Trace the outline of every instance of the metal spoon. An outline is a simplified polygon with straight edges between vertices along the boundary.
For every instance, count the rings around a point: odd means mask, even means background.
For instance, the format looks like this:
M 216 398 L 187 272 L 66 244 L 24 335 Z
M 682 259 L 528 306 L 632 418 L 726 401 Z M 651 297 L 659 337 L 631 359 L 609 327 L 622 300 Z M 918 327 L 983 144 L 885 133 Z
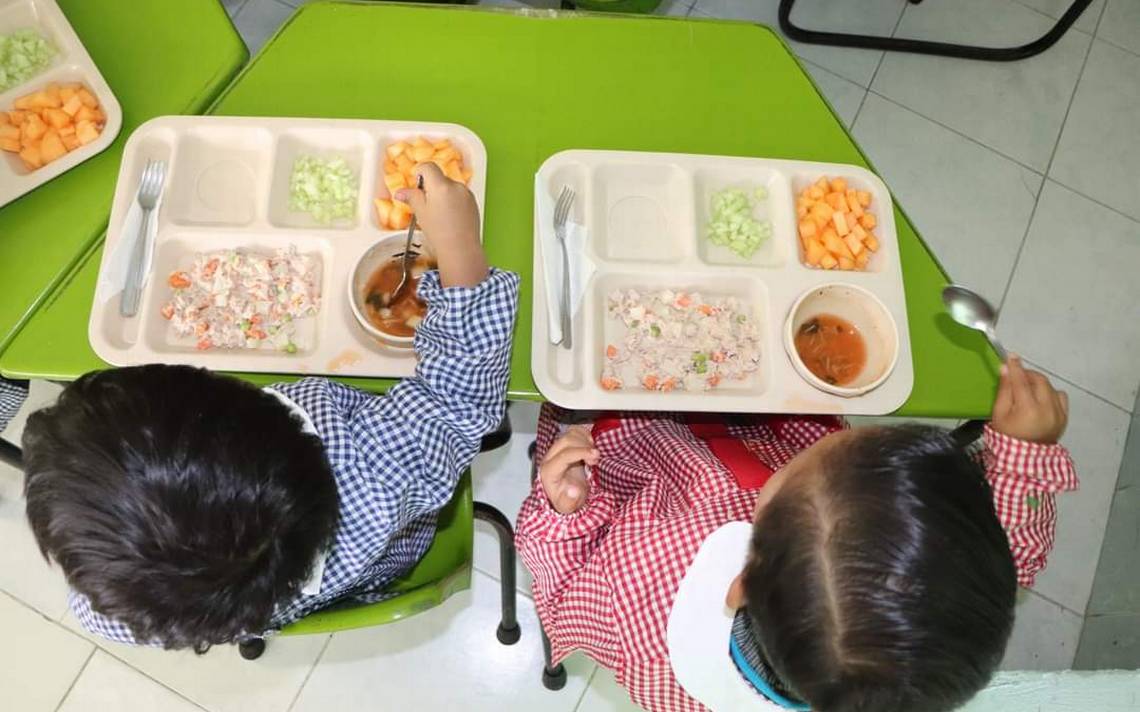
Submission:
M 1001 361 L 1007 361 L 1007 352 L 996 335 L 995 326 L 997 312 L 987 300 L 968 288 L 957 285 L 951 285 L 944 288 L 941 298 L 950 315 L 956 322 L 973 329 L 983 332 L 998 355 Z
M 410 269 L 411 242 L 417 226 L 416 216 L 413 214 L 408 230 L 402 260 L 402 274 L 401 279 L 396 288 L 391 294 L 388 300 L 389 304 L 395 302 L 403 289 L 409 281 Z M 423 190 L 423 175 L 418 178 L 417 185 L 417 189 Z

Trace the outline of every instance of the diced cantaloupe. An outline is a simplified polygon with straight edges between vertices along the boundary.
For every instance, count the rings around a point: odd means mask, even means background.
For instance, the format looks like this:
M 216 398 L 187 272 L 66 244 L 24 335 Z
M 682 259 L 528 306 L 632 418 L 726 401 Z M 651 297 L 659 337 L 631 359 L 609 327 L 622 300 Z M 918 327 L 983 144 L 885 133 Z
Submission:
M 381 198 L 376 198 L 374 201 L 377 217 L 377 221 L 381 228 L 385 228 L 389 227 L 391 214 L 393 207 L 393 201 Z
M 434 153 L 434 151 L 430 145 L 426 145 L 422 146 L 414 146 L 411 153 L 411 157 L 417 164 L 430 161 Z
M 26 118 L 21 128 L 21 135 L 25 144 L 40 139 L 47 130 L 47 125 L 38 114 L 29 114 L 28 118 Z
M 818 228 L 814 221 L 808 220 L 802 220 L 799 224 L 798 229 L 801 237 L 812 237 L 818 234 Z
M 838 268 L 842 270 L 853 270 L 855 267 L 855 263 L 854 259 L 845 256 L 841 256 L 838 260 Z
M 43 162 L 38 143 L 34 144 L 25 144 L 19 154 L 26 167 L 30 170 L 34 170 L 43 166 Z
M 99 135 L 99 131 L 92 122 L 82 121 L 76 123 L 76 137 L 81 145 L 85 145 L 92 142 L 97 139 Z
M 861 253 L 864 251 L 864 246 L 861 240 L 852 232 L 847 235 L 843 238 L 845 243 L 853 255 L 857 257 Z
M 871 203 L 871 195 L 869 191 L 857 191 L 857 195 L 860 205 L 865 208 L 869 207 Z
M 394 161 L 390 160 L 385 160 L 383 163 L 383 173 L 387 174 L 400 172 L 397 166 Z
M 458 162 L 453 160 L 446 165 L 443 169 L 444 174 L 450 179 L 461 183 L 463 180 L 462 174 Z
M 863 207 L 859 203 L 856 191 L 849 189 L 846 192 L 845 197 L 851 213 L 860 218 L 864 213 Z
M 42 112 L 42 116 L 50 126 L 57 130 L 61 129 L 72 124 L 72 117 L 65 112 L 58 108 L 47 108 Z
M 67 114 L 74 117 L 84 105 L 78 95 L 73 95 L 61 107 Z
M 78 89 L 78 86 L 73 84 L 65 84 L 60 86 L 59 91 L 59 95 L 61 102 L 66 103 L 71 97 L 75 95 Z
M 825 230 L 822 236 L 822 241 L 824 246 L 829 252 L 838 256 L 843 255 L 850 255 L 850 251 L 842 240 L 838 236 L 835 231 L 829 228 Z
M 21 135 L 21 131 L 19 127 L 12 125 L 4 125 L 0 127 L 0 139 L 13 139 L 18 140 Z
M 839 192 L 834 192 L 826 194 L 824 201 L 836 211 L 845 213 L 849 211 L 845 196 Z
M 834 210 L 824 202 L 818 202 L 812 208 L 810 214 L 811 219 L 815 221 L 817 225 L 821 228 L 825 227 L 830 221 Z
M 464 167 L 461 170 L 462 183 L 463 182 L 466 184 L 470 182 L 470 181 L 473 176 L 473 171 L 468 168 Z
M 869 232 L 866 239 L 864 240 L 864 244 L 867 249 L 873 252 L 877 250 L 879 246 L 879 242 L 875 235 Z
M 19 110 L 13 110 L 7 112 L 10 124 L 19 126 L 22 123 L 27 112 Z
M 399 172 L 400 172 L 406 175 L 413 172 L 416 164 L 407 154 L 402 154 L 394 160 Z
M 393 195 L 399 190 L 408 187 L 404 175 L 399 173 L 385 174 L 384 182 L 390 193 Z
M 48 130 L 44 135 L 40 145 L 41 155 L 44 164 L 50 163 L 66 154 L 67 150 L 61 139 L 60 135 L 54 130 Z
M 869 251 L 865 250 L 856 256 L 855 261 L 856 269 L 864 269 L 869 261 Z
M 91 92 L 84 87 L 80 87 L 76 92 L 75 96 L 79 97 L 83 105 L 89 108 L 97 108 L 99 104 L 97 100 Z
M 21 150 L 21 145 L 18 138 L 0 138 L 0 150 L 17 153 Z
M 81 146 L 73 128 L 70 133 L 65 134 L 61 133 L 61 140 L 68 151 L 73 151 Z
M 850 231 L 846 217 L 846 213 L 837 211 L 832 215 L 832 221 L 836 231 L 839 236 L 842 237 L 846 236 Z
M 826 269 L 833 269 L 837 266 L 838 262 L 836 258 L 829 253 L 824 255 L 821 259 L 820 266 Z
M 818 239 L 812 239 L 808 241 L 805 252 L 805 259 L 808 264 L 814 266 L 818 266 L 823 258 L 828 253 Z
M 390 217 L 390 226 L 394 229 L 405 229 L 410 225 L 412 214 L 410 207 L 398 201 L 393 204 L 393 208 Z
M 868 230 L 873 230 L 877 225 L 877 221 L 874 215 L 875 214 L 867 213 L 860 218 L 860 224 Z
M 386 154 L 390 160 L 396 160 L 396 158 L 404 153 L 408 147 L 407 143 L 403 141 L 398 141 L 389 145 L 386 150 Z
M 452 145 L 449 139 L 445 138 L 431 143 L 434 151 L 441 151 L 446 149 L 451 148 Z
M 846 180 L 840 177 L 836 177 L 830 181 L 830 187 L 832 191 L 843 193 L 847 188 L 847 184 Z

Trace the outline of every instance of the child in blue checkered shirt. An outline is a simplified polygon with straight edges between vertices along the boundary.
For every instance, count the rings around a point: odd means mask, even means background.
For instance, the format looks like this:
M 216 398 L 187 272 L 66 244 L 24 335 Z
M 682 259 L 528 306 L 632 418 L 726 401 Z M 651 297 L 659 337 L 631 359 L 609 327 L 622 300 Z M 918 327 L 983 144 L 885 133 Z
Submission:
M 478 207 L 467 188 L 444 177 L 433 163 L 419 167 L 424 188 L 396 196 L 411 205 L 437 259 L 439 269 L 422 275 L 418 295 L 429 307 L 415 337 L 416 374 L 378 397 L 320 378 L 258 389 L 239 380 L 188 367 L 152 365 L 89 373 L 69 386 L 54 406 L 31 415 L 24 436 L 28 518 L 43 554 L 62 568 L 71 587 L 70 607 L 87 629 L 117 641 L 202 650 L 270 632 L 333 603 L 380 601 L 387 585 L 421 559 L 434 537 L 436 513 L 450 500 L 460 476 L 477 453 L 479 441 L 503 419 L 518 286 L 518 275 L 489 268 L 480 243 Z

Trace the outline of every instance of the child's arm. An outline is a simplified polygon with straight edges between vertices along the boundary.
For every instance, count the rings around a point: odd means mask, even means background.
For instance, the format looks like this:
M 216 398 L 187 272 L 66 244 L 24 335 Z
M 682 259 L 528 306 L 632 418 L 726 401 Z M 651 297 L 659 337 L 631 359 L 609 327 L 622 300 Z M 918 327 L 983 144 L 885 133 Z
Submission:
M 588 485 L 585 463 L 596 464 L 598 457 L 587 426 L 574 426 L 550 445 L 559 425 L 547 416 L 549 410 L 545 408 L 539 423 L 538 444 L 543 460 L 529 496 L 524 501 L 517 521 L 515 542 L 521 558 L 535 580 L 532 588 L 537 611 L 550 639 L 555 662 L 577 648 L 583 650 L 603 664 L 615 669 L 619 663 L 618 645 L 604 572 L 597 565 L 591 566 L 591 558 L 604 537 L 615 511 L 613 498 Z
M 369 444 L 386 454 L 400 471 L 398 487 L 408 489 L 400 495 L 402 517 L 407 520 L 438 508 L 450 498 L 458 478 L 477 453 L 481 438 L 498 426 L 504 414 L 513 330 L 516 317 L 519 277 L 512 273 L 489 269 L 479 239 L 479 213 L 473 197 L 464 185 L 447 179 L 433 163 L 416 168 L 423 179 L 424 190 L 404 190 L 398 197 L 411 204 L 440 267 L 422 276 L 418 296 L 429 305 L 426 316 L 416 330 L 414 345 L 418 361 L 414 376 L 393 387 L 387 397 L 370 401 L 366 408 L 375 410 Z
M 1056 519 L 1055 493 L 1077 489 L 1078 481 L 1074 465 L 1066 449 L 1057 443 L 1067 423 L 1068 399 L 1066 394 L 1055 390 L 1043 374 L 1024 369 L 1019 358 L 1014 355 L 1002 369 L 1002 376 L 991 422 L 985 429 L 983 456 L 998 518 L 1006 531 L 1017 570 L 1019 585 L 1031 587 L 1037 573 L 1042 570 L 1053 547 Z

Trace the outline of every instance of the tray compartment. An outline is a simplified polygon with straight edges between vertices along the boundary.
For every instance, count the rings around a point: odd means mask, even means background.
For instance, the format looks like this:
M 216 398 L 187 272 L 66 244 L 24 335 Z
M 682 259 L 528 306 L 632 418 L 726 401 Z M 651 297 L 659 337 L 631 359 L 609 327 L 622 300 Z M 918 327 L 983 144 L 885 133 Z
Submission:
M 796 239 L 794 213 L 789 182 L 781 172 L 762 164 L 735 160 L 732 164 L 712 165 L 696 168 L 695 175 L 697 252 L 703 262 L 712 266 L 747 266 L 776 268 L 784 265 Z M 755 219 L 768 221 L 772 227 L 772 236 L 747 260 L 724 246 L 715 245 L 706 237 L 712 217 L 712 195 L 727 189 L 738 189 L 745 192 L 754 205 L 752 215 Z M 768 192 L 767 198 L 761 202 L 754 197 L 755 190 L 762 187 Z
M 883 184 L 868 172 L 858 170 L 853 166 L 817 164 L 819 168 L 800 168 L 790 172 L 791 191 L 786 203 L 793 220 L 793 233 L 798 265 L 800 269 L 823 272 L 833 272 L 845 279 L 851 275 L 883 272 L 894 261 L 895 237 L 888 240 L 883 239 L 887 229 L 894 233 L 892 202 Z M 874 230 L 881 246 L 870 257 L 864 269 L 848 271 L 838 270 L 823 270 L 807 264 L 803 245 L 798 235 L 798 223 L 795 219 L 795 201 L 800 192 L 825 175 L 828 179 L 843 178 L 851 189 L 871 192 L 872 202 L 868 210 L 874 214 L 878 223 Z
M 250 127 L 190 131 L 178 138 L 178 158 L 167 186 L 169 198 L 169 220 L 182 225 L 222 226 L 237 227 L 249 225 L 264 210 L 263 205 L 267 202 L 270 159 L 273 143 L 273 136 L 267 130 Z
M 139 318 L 144 342 L 155 353 L 189 353 L 205 362 L 229 358 L 237 354 L 247 357 L 271 358 L 294 357 L 298 359 L 311 355 L 320 346 L 320 335 L 326 332 L 325 323 L 329 321 L 330 304 L 334 310 L 338 301 L 333 293 L 336 286 L 330 275 L 335 256 L 332 247 L 324 238 L 291 234 L 287 241 L 271 233 L 244 234 L 225 231 L 178 231 L 173 229 L 160 235 L 156 242 L 152 273 L 142 296 Z M 173 293 L 166 280 L 172 272 L 189 269 L 196 253 L 232 249 L 268 254 L 293 244 L 300 254 L 311 255 L 317 259 L 321 298 L 319 311 L 315 316 L 297 320 L 295 342 L 298 348 L 296 354 L 288 355 L 270 347 L 255 349 L 233 349 L 215 348 L 204 351 L 197 350 L 194 337 L 178 337 L 159 311 Z
M 355 228 L 360 222 L 364 206 L 361 197 L 364 193 L 363 179 L 365 168 L 370 172 L 375 159 L 372 140 L 365 131 L 345 128 L 327 129 L 313 127 L 287 130 L 279 136 L 275 149 L 268 213 L 269 222 L 276 227 L 315 230 L 347 230 Z M 289 208 L 289 184 L 295 161 L 302 156 L 314 156 L 326 161 L 335 157 L 343 158 L 356 177 L 357 185 L 356 210 L 352 216 L 325 224 L 319 222 L 307 211 L 294 211 Z
M 681 403 L 702 399 L 719 399 L 746 396 L 760 397 L 767 391 L 770 380 L 771 363 L 779 355 L 771 352 L 771 321 L 768 291 L 763 282 L 751 276 L 701 273 L 695 272 L 678 274 L 657 272 L 640 273 L 626 272 L 610 272 L 598 276 L 593 284 L 589 302 L 583 305 L 583 313 L 588 306 L 592 318 L 587 331 L 592 337 L 584 342 L 588 390 L 612 400 L 616 406 L 634 409 L 670 409 L 672 400 L 679 408 Z M 734 296 L 750 309 L 749 317 L 758 323 L 761 358 L 759 368 L 740 381 L 723 380 L 715 389 L 693 391 L 677 390 L 667 393 L 647 390 L 627 379 L 623 390 L 607 391 L 601 387 L 600 381 L 606 361 L 605 350 L 608 344 L 620 345 L 627 331 L 625 324 L 608 314 L 609 295 L 616 290 L 636 289 L 642 293 L 663 289 L 691 293 L 698 292 L 706 299 Z
M 676 263 L 688 255 L 694 218 L 692 175 L 673 163 L 631 162 L 601 164 L 596 167 L 591 176 L 593 192 L 586 224 L 596 251 L 603 261 Z

